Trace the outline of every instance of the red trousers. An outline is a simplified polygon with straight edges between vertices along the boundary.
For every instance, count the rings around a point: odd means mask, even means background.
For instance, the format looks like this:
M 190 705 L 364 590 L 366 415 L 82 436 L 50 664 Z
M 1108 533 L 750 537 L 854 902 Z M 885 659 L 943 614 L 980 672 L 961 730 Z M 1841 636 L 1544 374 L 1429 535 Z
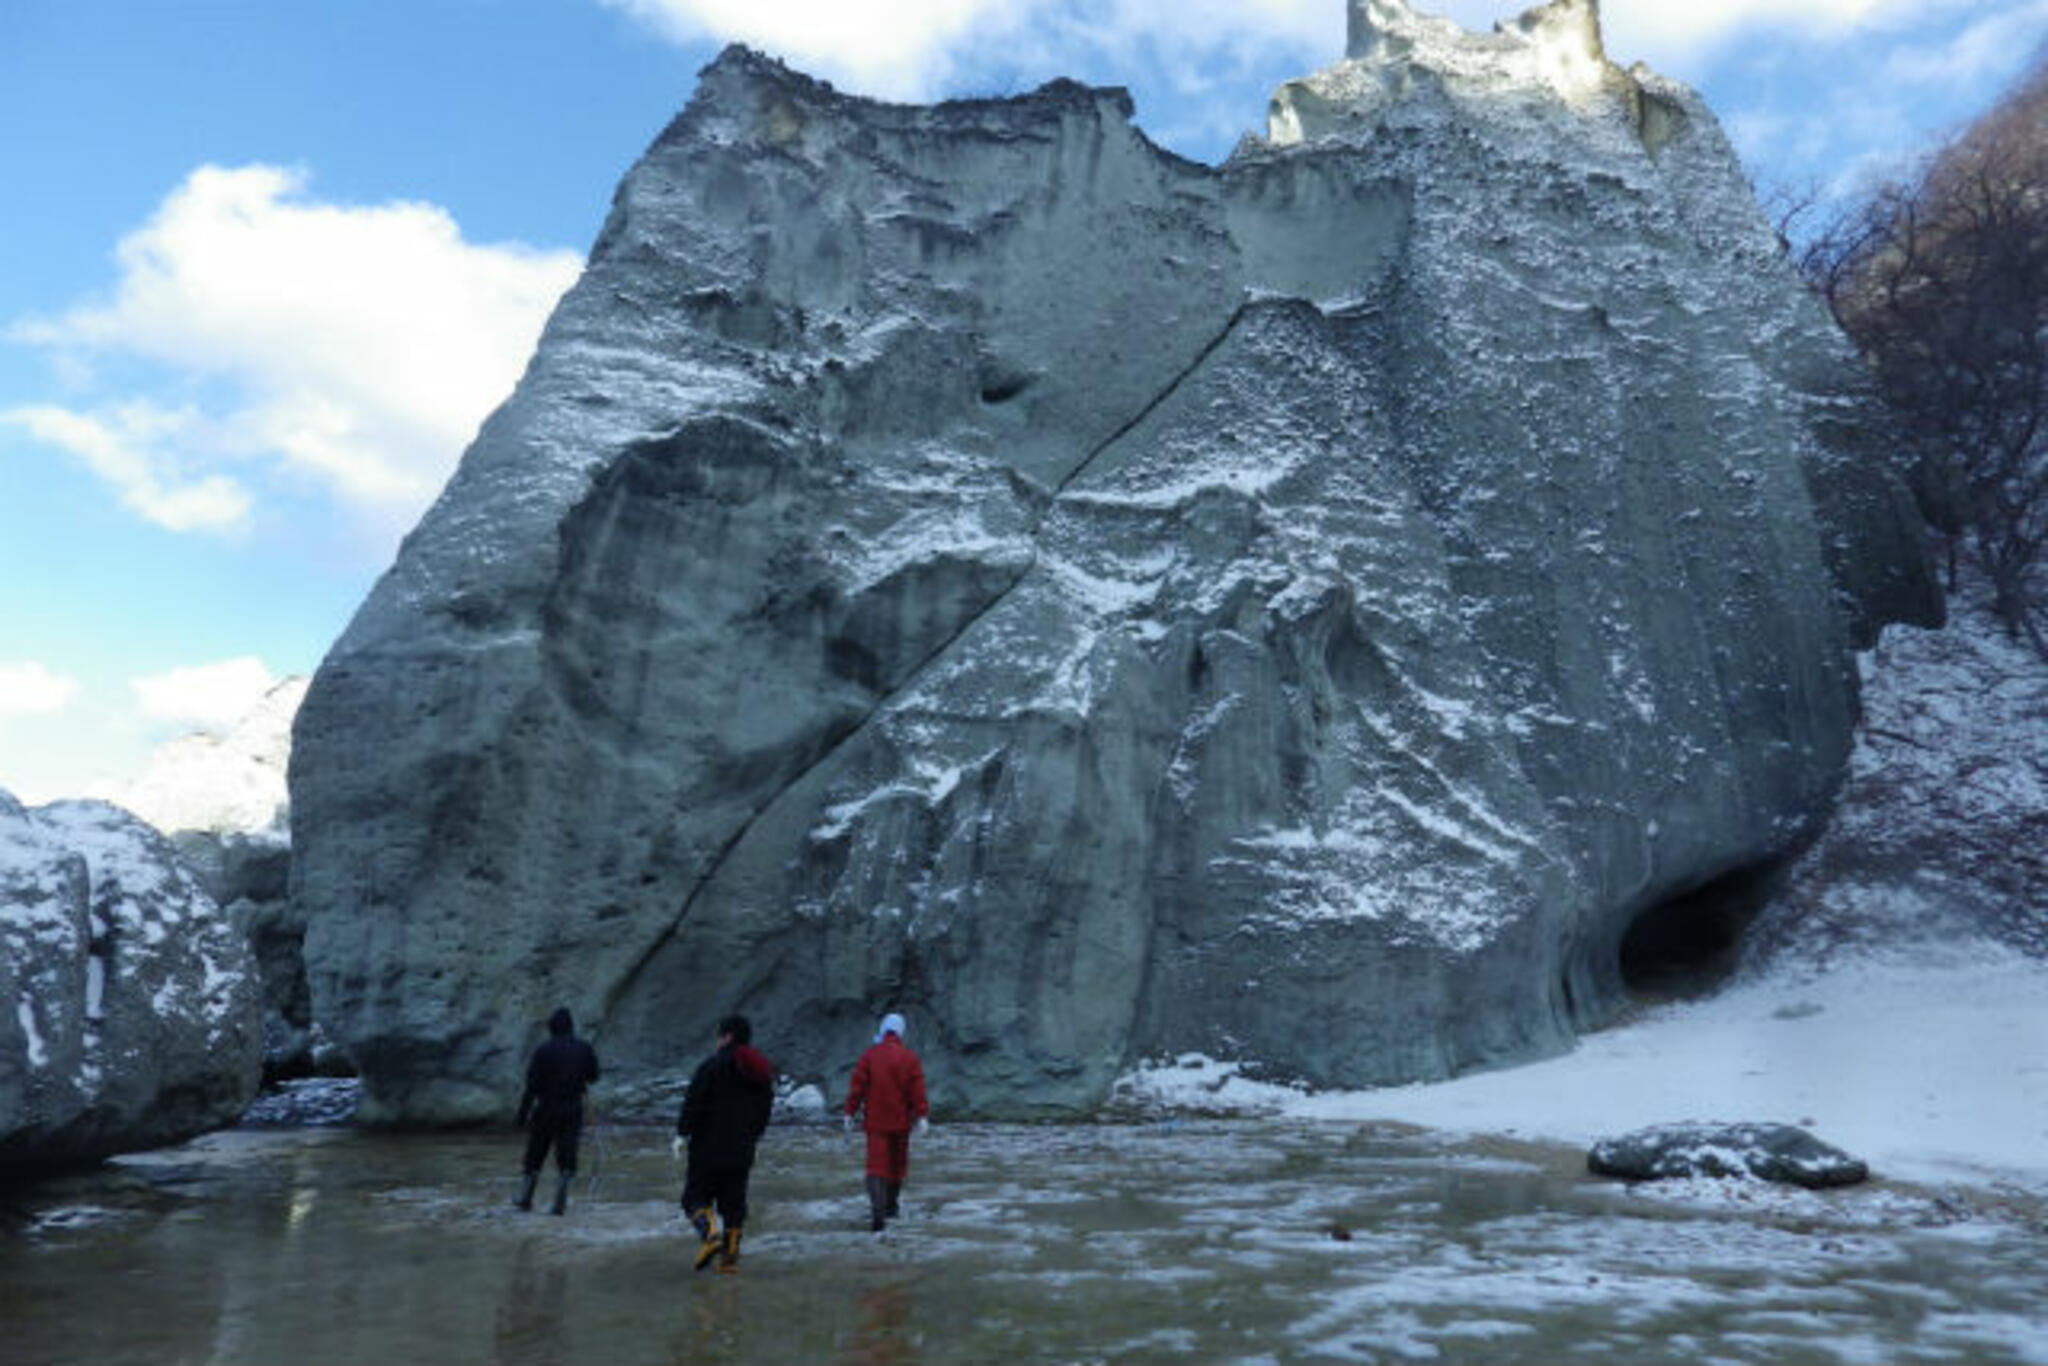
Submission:
M 877 1177 L 900 1184 L 907 1179 L 908 1158 L 910 1134 L 906 1131 L 889 1132 L 867 1132 L 866 1137 L 866 1176 Z

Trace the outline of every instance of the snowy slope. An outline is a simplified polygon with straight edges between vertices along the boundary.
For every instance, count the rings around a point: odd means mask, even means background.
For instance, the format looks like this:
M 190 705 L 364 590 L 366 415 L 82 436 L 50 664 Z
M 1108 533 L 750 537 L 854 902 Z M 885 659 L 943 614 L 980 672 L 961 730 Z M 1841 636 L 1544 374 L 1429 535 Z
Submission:
M 1663 1008 L 1626 1027 L 1586 1037 L 1569 1057 L 1520 1069 L 1480 1074 L 1440 1085 L 1289 1100 L 1286 1109 L 1306 1117 L 1375 1118 L 1461 1131 L 1504 1132 L 1581 1144 L 1634 1129 L 1678 1121 L 1777 1121 L 1796 1124 L 1866 1160 L 1878 1177 L 1918 1181 L 2013 1181 L 2048 1191 L 2048 1063 L 2037 1047 L 2048 1030 L 2048 964 L 1994 946 L 1980 945 L 1924 960 L 1901 954 L 1839 964 L 1807 981 L 1786 973 L 1744 984 L 1707 1001 Z
M 269 690 L 258 705 L 223 735 L 197 731 L 157 747 L 143 772 L 133 779 L 90 794 L 117 804 L 165 832 L 200 831 L 286 838 L 289 803 L 286 780 L 292 721 L 310 680 L 303 676 L 284 679 Z

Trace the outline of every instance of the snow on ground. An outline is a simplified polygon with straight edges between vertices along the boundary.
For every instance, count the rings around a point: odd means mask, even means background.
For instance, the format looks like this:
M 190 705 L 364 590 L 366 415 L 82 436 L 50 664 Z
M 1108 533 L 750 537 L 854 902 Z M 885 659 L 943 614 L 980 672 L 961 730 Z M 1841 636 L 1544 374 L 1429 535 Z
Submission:
M 1938 961 L 1870 958 L 1806 981 L 1788 975 L 1750 982 L 1706 1000 L 1657 1007 L 1624 1026 L 1585 1036 L 1569 1056 L 1430 1084 L 1352 1092 L 1312 1093 L 1244 1080 L 1230 1065 L 1192 1057 L 1127 1078 L 1125 1098 L 1171 1109 L 1255 1111 L 1307 1119 L 1410 1124 L 1459 1135 L 1503 1135 L 1582 1146 L 1640 1128 L 1682 1121 L 1792 1123 L 1864 1160 L 1877 1178 L 1920 1183 L 2014 1184 L 2048 1195 L 2048 963 L 1982 944 Z
M 1552 1061 L 1427 1085 L 1360 1093 L 1291 1097 L 1281 1108 L 1302 1117 L 1389 1120 L 1460 1132 L 1507 1133 L 1579 1144 L 1653 1125 L 1679 1121 L 1779 1121 L 1798 1125 L 1865 1160 L 1878 1177 L 1928 1183 L 2009 1181 L 2048 1191 L 2048 965 L 1985 946 L 1945 963 L 1867 961 L 1806 982 L 1775 978 L 1743 985 L 1708 1000 L 1656 1009 L 1630 1025 L 1585 1037 L 1572 1054 Z

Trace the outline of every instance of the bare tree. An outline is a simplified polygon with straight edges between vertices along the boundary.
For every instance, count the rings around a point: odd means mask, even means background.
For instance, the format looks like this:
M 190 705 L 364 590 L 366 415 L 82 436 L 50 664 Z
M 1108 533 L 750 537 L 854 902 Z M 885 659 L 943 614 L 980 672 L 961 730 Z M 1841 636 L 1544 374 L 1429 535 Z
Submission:
M 1917 489 L 1924 514 L 1947 542 L 1952 587 L 1965 562 L 1984 574 L 2001 620 L 2048 658 L 2041 573 L 2048 568 L 2048 61 L 2043 61 L 2000 103 L 1933 158 L 1914 181 L 1886 185 L 1837 218 L 1795 256 L 1803 272 L 1869 359 L 1916 452 Z

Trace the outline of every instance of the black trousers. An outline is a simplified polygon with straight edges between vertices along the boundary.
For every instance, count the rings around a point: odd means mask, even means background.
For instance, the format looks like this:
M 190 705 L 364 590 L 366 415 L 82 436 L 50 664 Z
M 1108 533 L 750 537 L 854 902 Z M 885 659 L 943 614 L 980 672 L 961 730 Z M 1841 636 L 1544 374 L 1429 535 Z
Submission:
M 548 1152 L 552 1146 L 558 1170 L 565 1175 L 572 1175 L 577 1169 L 582 1120 L 580 1115 L 563 1119 L 540 1116 L 534 1118 L 530 1125 L 523 1166 L 525 1173 L 538 1173 L 544 1165 Z
M 681 1204 L 686 1213 L 693 1213 L 709 1205 L 715 1205 L 724 1228 L 738 1229 L 744 1226 L 748 1210 L 748 1188 L 752 1160 L 737 1162 L 701 1161 L 693 1154 L 687 1167 Z

